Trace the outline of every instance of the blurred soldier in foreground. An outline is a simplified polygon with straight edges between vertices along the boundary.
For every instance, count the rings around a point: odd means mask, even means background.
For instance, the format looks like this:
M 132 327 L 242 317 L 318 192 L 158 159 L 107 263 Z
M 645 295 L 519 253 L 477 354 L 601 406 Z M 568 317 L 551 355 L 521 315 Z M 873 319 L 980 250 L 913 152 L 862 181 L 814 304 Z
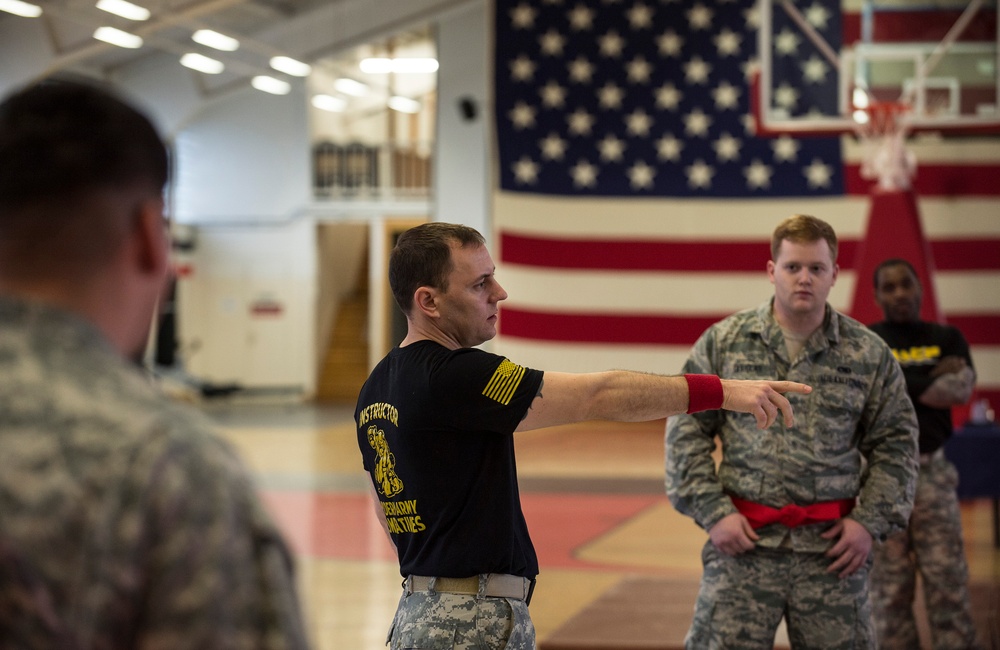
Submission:
M 958 328 L 920 320 L 922 289 L 913 265 L 902 259 L 887 259 L 874 271 L 875 297 L 886 319 L 870 327 L 891 346 L 902 368 L 919 423 L 919 471 L 914 506 L 907 529 L 893 536 L 877 548 L 872 577 L 872 594 L 880 649 L 903 650 L 920 647 L 913 610 L 917 572 L 921 577 L 933 649 L 966 650 L 984 647 L 977 643 L 969 598 L 968 577 L 957 494 L 958 475 L 955 467 L 944 455 L 943 445 L 952 434 L 951 408 L 969 401 L 976 380 L 968 344 Z
M 248 474 L 229 447 L 210 434 L 208 421 L 162 397 L 138 367 L 168 270 L 169 240 L 162 214 L 162 191 L 168 176 L 167 150 L 147 118 L 105 91 L 70 81 L 48 81 L 22 90 L 0 103 L 0 594 L 0 646 L 23 648 L 304 648 L 306 643 L 293 583 L 290 553 L 256 497 Z
M 675 508 L 691 517 L 710 534 L 702 554 L 704 570 L 693 623 L 686 640 L 688 649 L 773 648 L 776 629 L 784 616 L 793 649 L 853 650 L 876 647 L 868 588 L 872 542 L 904 528 L 912 505 L 916 470 L 916 420 L 900 369 L 887 345 L 867 328 L 833 309 L 826 301 L 838 275 L 836 234 L 826 221 L 799 214 L 782 222 L 773 233 L 767 270 L 775 296 L 755 309 L 740 312 L 710 327 L 697 342 L 684 368 L 684 373 L 714 373 L 735 378 L 775 377 L 814 385 L 814 394 L 787 394 L 796 415 L 795 424 L 761 432 L 743 414 L 719 411 L 675 416 L 667 425 L 666 491 Z M 716 435 L 722 442 L 722 462 L 717 472 L 713 456 Z

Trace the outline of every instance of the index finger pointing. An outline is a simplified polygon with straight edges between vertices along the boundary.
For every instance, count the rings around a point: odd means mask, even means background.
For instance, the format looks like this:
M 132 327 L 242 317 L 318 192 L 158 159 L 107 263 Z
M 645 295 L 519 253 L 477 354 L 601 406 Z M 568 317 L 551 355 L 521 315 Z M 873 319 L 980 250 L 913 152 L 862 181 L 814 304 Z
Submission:
M 812 392 L 812 387 L 808 385 L 796 382 L 788 381 L 777 381 L 772 383 L 772 388 L 780 393 L 791 392 L 806 394 Z

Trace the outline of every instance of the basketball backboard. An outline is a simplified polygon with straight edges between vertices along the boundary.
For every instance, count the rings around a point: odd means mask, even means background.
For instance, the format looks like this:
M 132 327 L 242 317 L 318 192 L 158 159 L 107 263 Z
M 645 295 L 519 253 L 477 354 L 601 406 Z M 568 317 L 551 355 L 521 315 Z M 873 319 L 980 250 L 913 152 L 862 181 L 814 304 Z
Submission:
M 794 0 L 759 0 L 759 74 L 755 80 L 754 111 L 759 135 L 817 135 L 858 131 L 872 115 L 871 104 L 898 106 L 905 133 L 936 131 L 947 134 L 1000 132 L 1000 69 L 997 0 L 935 0 L 921 3 L 910 0 L 839 0 Z

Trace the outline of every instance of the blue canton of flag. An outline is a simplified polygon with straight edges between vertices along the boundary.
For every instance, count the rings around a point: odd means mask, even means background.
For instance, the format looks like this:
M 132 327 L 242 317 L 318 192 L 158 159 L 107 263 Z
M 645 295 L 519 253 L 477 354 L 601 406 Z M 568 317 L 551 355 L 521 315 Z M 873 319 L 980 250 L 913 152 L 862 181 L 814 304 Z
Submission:
M 501 189 L 545 194 L 612 196 L 750 197 L 841 195 L 845 187 L 839 137 L 797 139 L 754 137 L 747 75 L 757 59 L 758 11 L 753 0 L 496 0 L 495 94 Z M 774 11 L 775 79 L 772 102 L 791 115 L 836 113 L 837 71 L 777 6 Z M 808 21 L 836 52 L 841 46 L 840 0 L 797 0 Z

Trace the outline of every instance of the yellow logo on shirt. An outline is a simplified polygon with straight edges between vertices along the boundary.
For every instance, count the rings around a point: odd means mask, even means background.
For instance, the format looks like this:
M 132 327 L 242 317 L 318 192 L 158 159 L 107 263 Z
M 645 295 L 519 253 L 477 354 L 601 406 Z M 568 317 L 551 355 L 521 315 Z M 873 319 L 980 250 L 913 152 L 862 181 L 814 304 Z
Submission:
M 933 364 L 937 362 L 941 356 L 941 348 L 938 346 L 914 346 L 907 349 L 893 349 L 892 351 L 898 362 L 903 366 Z
M 508 405 L 525 373 L 525 368 L 504 359 L 499 366 L 483 391 L 483 395 L 504 405 Z
M 389 499 L 403 491 L 403 483 L 395 472 L 395 458 L 390 450 L 383 431 L 372 425 L 367 429 L 367 435 L 370 446 L 376 451 L 376 457 L 373 472 L 377 491 Z

